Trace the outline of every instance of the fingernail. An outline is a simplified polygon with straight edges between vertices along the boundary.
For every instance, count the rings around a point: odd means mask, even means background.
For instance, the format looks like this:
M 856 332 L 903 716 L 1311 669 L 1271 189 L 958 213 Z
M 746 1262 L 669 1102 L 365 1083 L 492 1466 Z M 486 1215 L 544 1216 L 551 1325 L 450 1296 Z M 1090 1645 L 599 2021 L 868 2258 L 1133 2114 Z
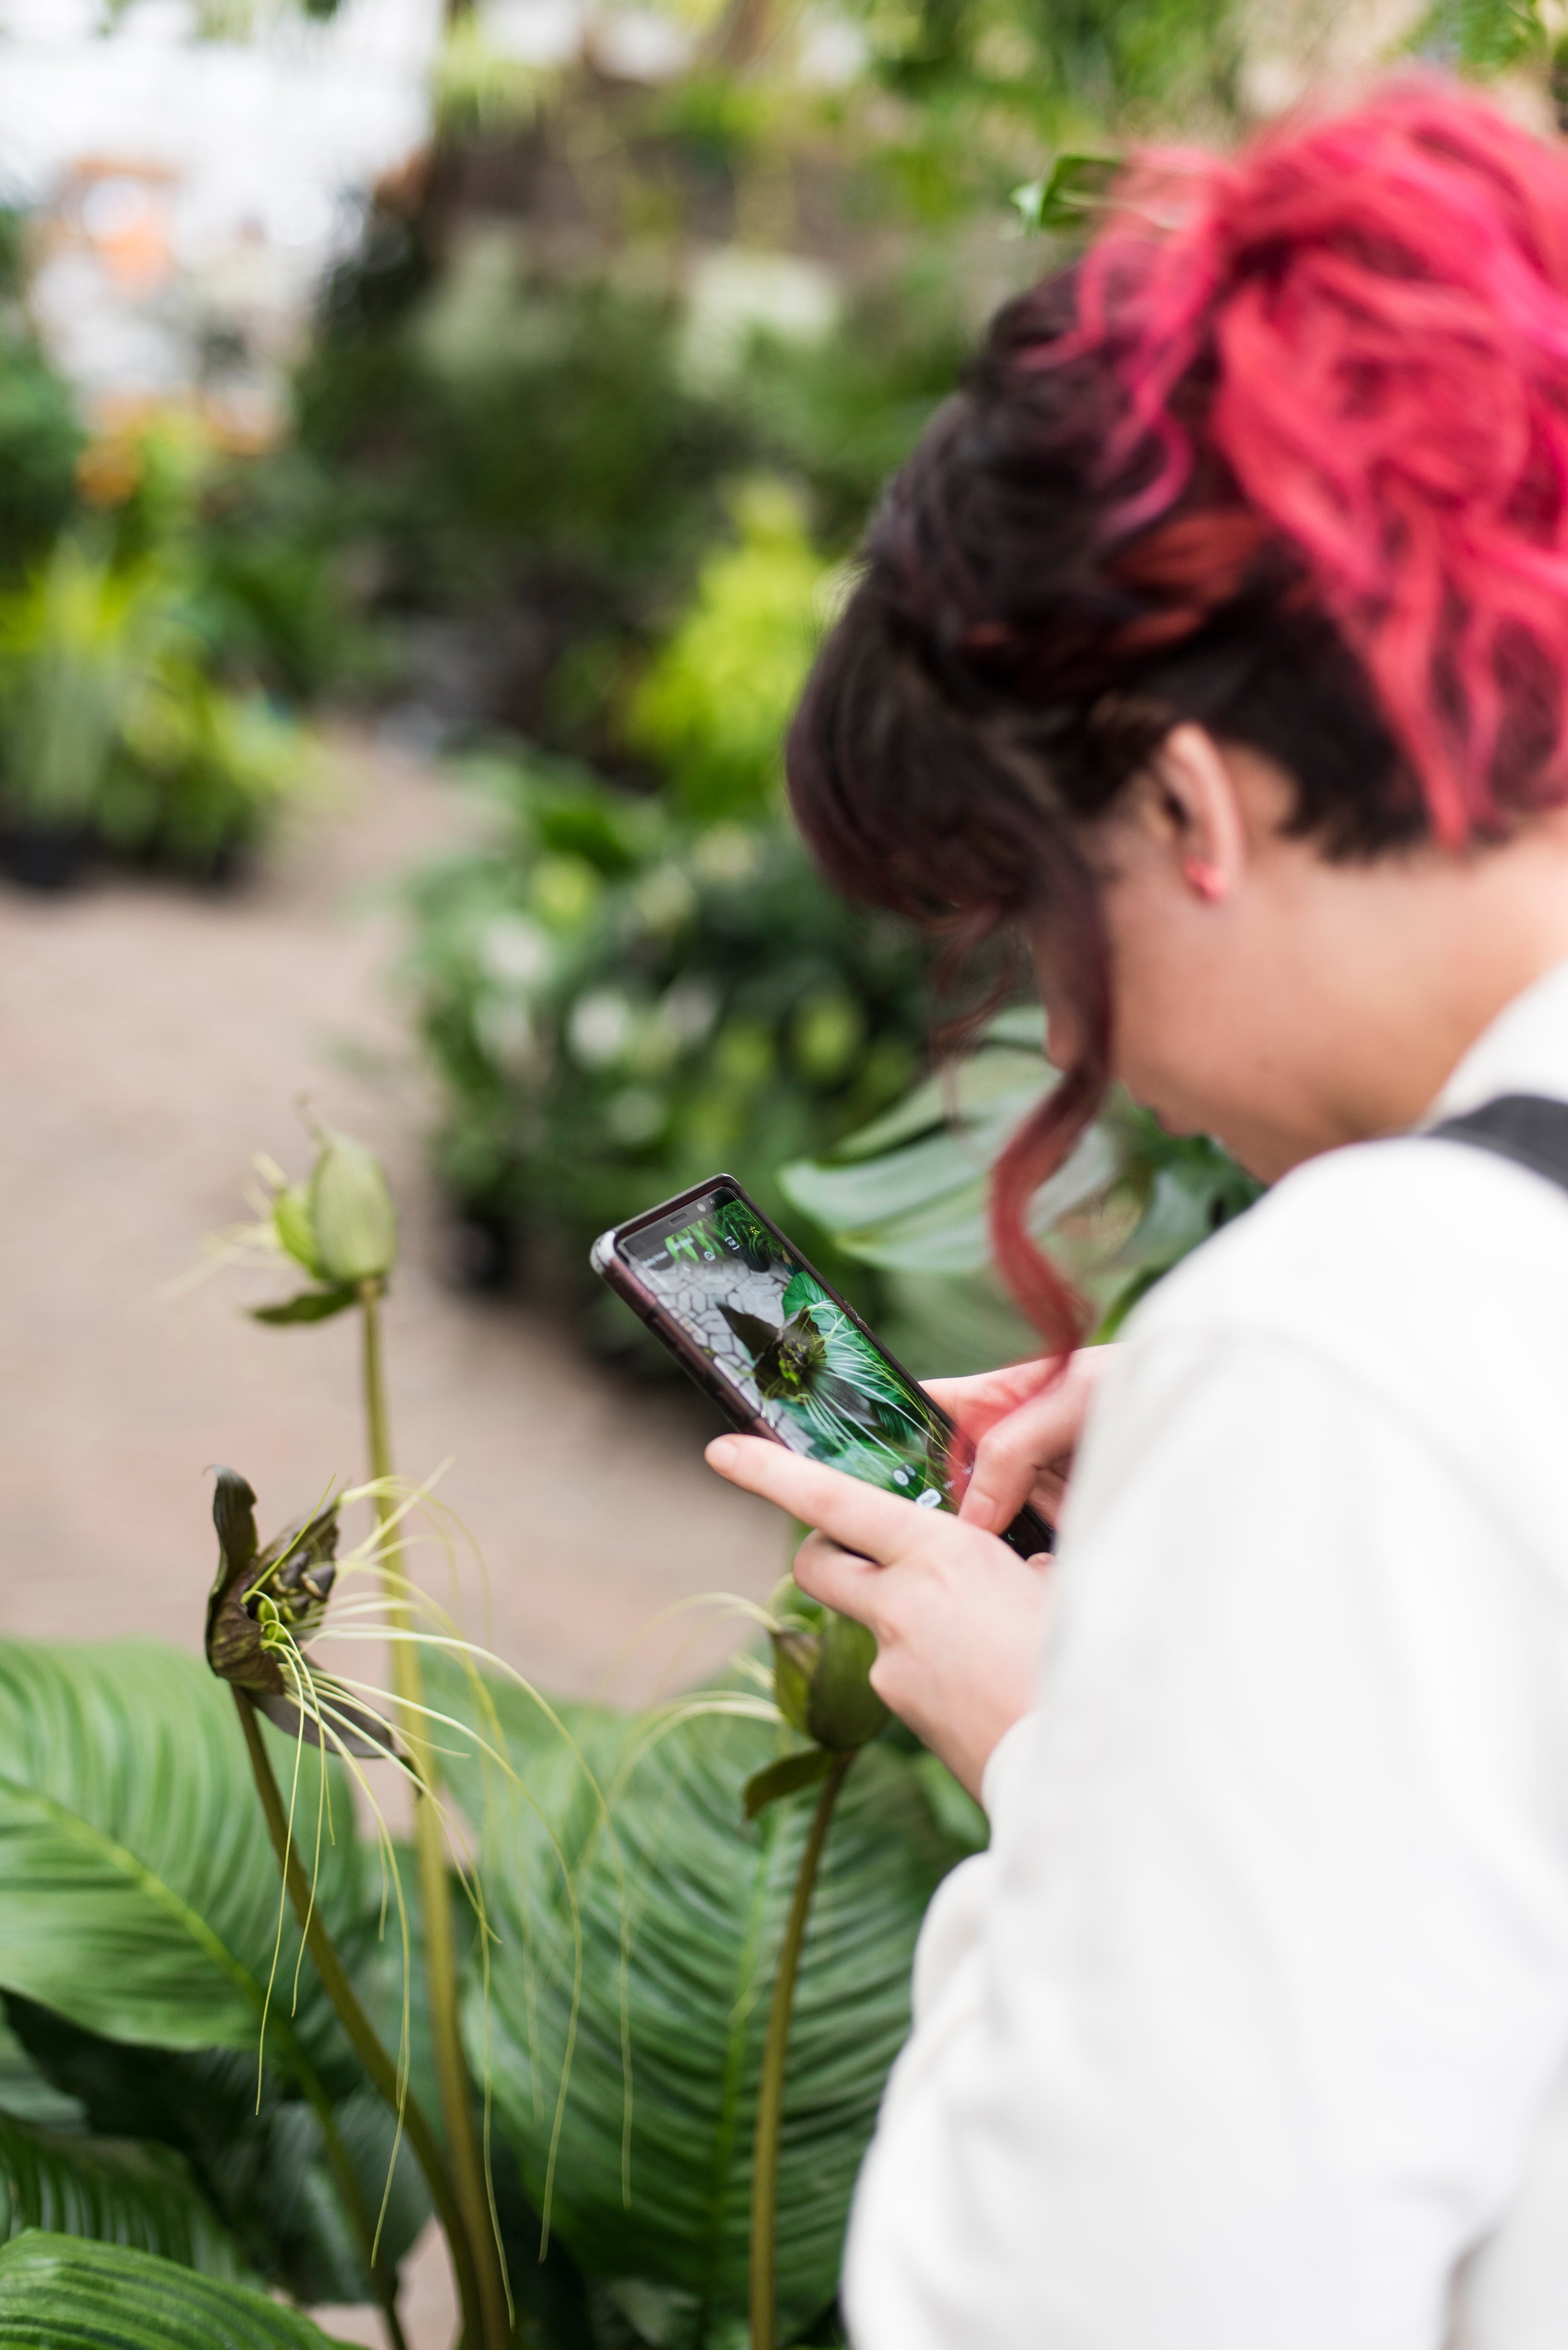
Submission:
M 738 1457 L 735 1443 L 730 1438 L 721 1437 L 711 1441 L 705 1449 L 705 1457 L 708 1464 L 722 1472 L 732 1468 Z

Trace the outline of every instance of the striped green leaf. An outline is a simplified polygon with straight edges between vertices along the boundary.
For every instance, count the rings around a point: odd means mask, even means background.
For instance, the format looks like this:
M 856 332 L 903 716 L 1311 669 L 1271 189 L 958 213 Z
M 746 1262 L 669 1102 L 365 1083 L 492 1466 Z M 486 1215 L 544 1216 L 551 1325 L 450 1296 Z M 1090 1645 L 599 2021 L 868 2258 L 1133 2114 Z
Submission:
M 12 2020 L 11 2062 L 0 2039 L 0 2110 L 47 2130 L 116 2141 L 130 2139 L 168 2150 L 234 2239 L 250 2272 L 304 2303 L 358 2301 L 369 2291 L 360 2253 L 340 2205 L 317 2116 L 296 2088 L 269 2065 L 259 2082 L 254 2056 L 248 2051 L 178 2052 L 127 2045 L 86 2032 L 47 2010 L 8 1992 L 5 2002 Z M 368 2211 L 379 2208 L 391 2155 L 392 2118 L 378 2098 L 363 2087 L 334 2106 L 334 2121 L 358 2177 Z M 429 2205 L 405 2144 L 398 2161 L 380 2241 L 389 2261 L 400 2260 L 429 2215 Z M 151 2244 L 177 2257 L 176 2246 Z M 64 2220 L 47 2223 L 78 2232 Z
M 308 2297 L 358 2299 L 365 2289 L 362 2262 L 340 2208 L 317 2117 L 330 2106 L 370 2212 L 379 2209 L 391 2156 L 392 2122 L 369 2093 L 308 1961 L 295 1979 L 298 1943 L 291 1913 L 279 1940 L 279 1880 L 229 1690 L 198 1659 L 149 1642 L 49 1647 L 0 1642 L 0 1987 L 37 2075 L 75 2104 L 85 2133 L 97 2140 L 159 2141 L 234 2233 L 251 2269 Z M 321 1834 L 317 1899 L 373 2007 L 396 2027 L 401 1977 L 395 1949 L 377 1949 L 375 1907 L 343 1773 L 332 1765 L 327 1774 L 335 1839 Z M 398 2259 L 423 2220 L 425 2201 L 407 2157 L 400 2161 L 383 2242 Z M 316 1866 L 320 1757 L 309 1749 L 300 1758 L 296 1830 L 308 1866 Z M 0 2108 L 40 2128 L 58 2130 L 60 2116 L 11 2100 L 0 2064 Z M 296 1753 L 286 1737 L 267 1731 L 281 1784 L 289 1789 Z M 33 2147 L 35 2196 L 67 2188 Z M 94 2225 L 90 2195 L 57 2226 Z M 128 2240 L 177 2251 L 176 2244 L 134 2234 Z M 266 2064 L 257 2089 L 265 2012 Z
M 161 2147 L 39 2129 L 0 2113 L 0 2236 L 13 2237 L 33 2228 L 135 2248 L 221 2277 L 238 2278 L 246 2272 L 236 2246 L 199 2193 L 179 2157 Z
M 0 1642 L 0 1987 L 23 1992 L 83 2026 L 119 2040 L 172 2048 L 257 2047 L 278 1924 L 278 1879 L 228 1691 L 198 1659 L 148 1641 L 64 1647 Z M 310 1969 L 303 1970 L 299 2016 L 289 2017 L 296 1940 L 287 1918 L 267 2039 L 290 2067 L 332 2061 L 341 2043 Z M 322 1842 L 319 1898 L 334 1927 L 352 1933 L 365 1905 L 347 1789 L 334 1789 L 337 1843 Z M 298 1829 L 308 1852 L 314 1846 L 317 1782 L 314 1755 L 302 1762 Z M 286 1787 L 294 1756 L 286 1740 L 274 1738 L 276 1764 Z
M 31 2231 L 0 2248 L 0 2350 L 330 2350 L 330 2339 L 305 2317 L 247 2288 L 194 2272 L 144 2251 L 49 2232 Z
M 790 1742 L 782 1728 L 732 1716 L 688 1718 L 659 1738 L 658 1720 L 576 1707 L 569 1717 L 609 1798 L 614 1842 L 604 1833 L 590 1786 L 524 1701 L 495 1691 L 514 1760 L 569 1856 L 585 1945 L 580 2010 L 554 2183 L 554 2223 L 562 2240 L 644 2341 L 668 2350 L 725 2350 L 745 2340 L 748 2214 L 757 2086 L 771 1981 L 811 1805 L 783 1801 L 746 1822 L 744 1789 Z M 782 2146 L 780 2215 L 781 2339 L 791 2339 L 834 2298 L 850 2192 L 890 2064 L 908 2031 L 909 1969 L 915 1938 L 930 1894 L 959 1850 L 939 1829 L 912 1760 L 878 1742 L 855 1762 L 834 1825 L 808 1932 L 794 2016 Z M 469 2015 L 473 2059 L 488 2058 L 498 2116 L 517 2151 L 531 2199 L 542 2202 L 573 2006 L 574 1950 L 562 1880 L 536 1818 L 496 1773 L 454 1765 L 464 1810 L 482 1825 L 486 1897 L 502 1940 L 493 1952 L 488 2020 L 475 1991 Z M 622 1927 L 631 2094 L 622 2064 Z

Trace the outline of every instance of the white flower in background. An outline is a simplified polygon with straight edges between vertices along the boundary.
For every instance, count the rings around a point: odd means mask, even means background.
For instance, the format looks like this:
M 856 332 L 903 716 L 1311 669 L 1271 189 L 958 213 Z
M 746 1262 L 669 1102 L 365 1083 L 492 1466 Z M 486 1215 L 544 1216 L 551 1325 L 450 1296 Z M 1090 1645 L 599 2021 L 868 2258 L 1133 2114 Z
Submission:
M 670 933 L 680 928 L 695 910 L 695 893 L 688 877 L 674 865 L 667 864 L 654 868 L 637 883 L 632 896 L 637 913 L 646 929 L 658 933 Z
M 537 68 L 566 66 L 579 57 L 584 41 L 585 11 L 579 0 L 487 0 L 483 12 L 483 30 L 493 47 L 502 55 Z
M 487 1060 L 504 1074 L 514 1077 L 535 1076 L 543 1073 L 546 1056 L 527 1007 L 513 994 L 484 993 L 478 999 L 472 1016 L 475 1037 Z
M 630 1148 L 651 1140 L 666 1124 L 668 1107 L 663 1098 L 649 1087 L 634 1086 L 624 1088 L 612 1097 L 606 1108 L 606 1123 L 614 1139 Z
M 498 916 L 485 927 L 479 943 L 476 961 L 487 978 L 524 989 L 535 985 L 548 971 L 552 959 L 550 941 L 541 926 L 522 914 L 509 913 Z
M 709 1034 L 720 1011 L 717 991 L 700 979 L 677 981 L 664 997 L 634 1018 L 627 1049 L 620 1057 L 628 1071 L 643 1077 L 663 1077 L 681 1056 Z
M 619 989 L 601 988 L 586 993 L 573 1007 L 567 1022 L 567 1043 L 574 1057 L 586 1068 L 607 1068 L 621 1059 L 631 1038 L 634 1014 L 628 999 Z
M 796 71 L 800 81 L 817 88 L 841 88 L 857 80 L 865 72 L 869 57 L 869 46 L 860 27 L 842 18 L 830 18 L 805 25 L 799 36 L 796 55 Z
M 832 274 L 820 264 L 793 255 L 728 246 L 710 250 L 693 263 L 689 278 L 681 364 L 689 380 L 699 389 L 720 387 L 740 365 L 753 335 L 762 332 L 786 343 L 808 345 L 824 340 L 836 324 L 840 307 L 839 289 Z
M 717 990 L 709 983 L 696 977 L 679 980 L 668 990 L 659 1008 L 660 1021 L 682 1050 L 690 1049 L 701 1043 L 711 1031 L 718 1016 L 720 1001 Z
M 697 45 L 692 31 L 658 10 L 629 7 L 604 8 L 593 17 L 589 29 L 589 45 L 594 62 L 600 71 L 616 79 L 649 84 L 667 82 L 680 73 L 691 60 Z
M 703 834 L 693 849 L 691 863 L 701 879 L 720 886 L 741 886 L 753 878 L 762 860 L 763 847 L 756 833 L 738 824 L 717 824 Z

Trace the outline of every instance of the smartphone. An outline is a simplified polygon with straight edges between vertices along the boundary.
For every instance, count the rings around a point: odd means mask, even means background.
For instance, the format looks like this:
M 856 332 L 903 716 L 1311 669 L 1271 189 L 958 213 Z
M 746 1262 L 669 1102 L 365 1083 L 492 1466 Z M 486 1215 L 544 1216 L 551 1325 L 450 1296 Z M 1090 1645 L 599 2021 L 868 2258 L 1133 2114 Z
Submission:
M 591 1252 L 592 1265 L 671 1351 L 740 1431 L 767 1438 L 925 1507 L 956 1512 L 956 1427 L 732 1176 L 721 1174 L 602 1234 Z M 1054 1548 L 1053 1529 L 1026 1506 L 1003 1537 L 1026 1558 Z

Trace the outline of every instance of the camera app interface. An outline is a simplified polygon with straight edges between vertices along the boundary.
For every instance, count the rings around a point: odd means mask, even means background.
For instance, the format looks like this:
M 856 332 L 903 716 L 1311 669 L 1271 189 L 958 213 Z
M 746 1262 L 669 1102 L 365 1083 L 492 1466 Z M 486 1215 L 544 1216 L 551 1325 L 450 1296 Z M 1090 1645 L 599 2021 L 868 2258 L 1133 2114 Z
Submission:
M 828 1295 L 800 1259 L 770 1232 L 743 1200 L 721 1191 L 625 1240 L 621 1248 L 661 1305 L 782 1440 L 794 1451 L 929 1508 L 956 1508 L 947 1465 L 951 1432 L 917 1386 L 901 1376 Z

